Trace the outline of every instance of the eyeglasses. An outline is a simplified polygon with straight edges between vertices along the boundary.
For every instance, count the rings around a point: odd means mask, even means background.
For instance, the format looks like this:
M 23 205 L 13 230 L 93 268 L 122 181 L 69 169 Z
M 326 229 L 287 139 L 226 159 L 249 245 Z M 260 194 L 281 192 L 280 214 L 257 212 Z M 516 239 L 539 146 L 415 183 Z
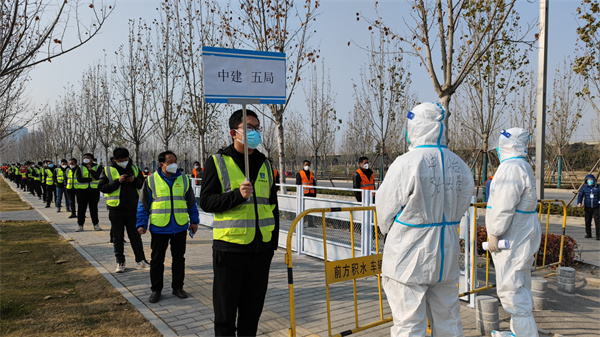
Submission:
M 247 130 L 250 131 L 254 131 L 261 132 L 262 129 L 261 126 L 247 125 Z M 238 130 L 243 129 L 243 126 L 239 126 L 241 127 L 238 127 Z

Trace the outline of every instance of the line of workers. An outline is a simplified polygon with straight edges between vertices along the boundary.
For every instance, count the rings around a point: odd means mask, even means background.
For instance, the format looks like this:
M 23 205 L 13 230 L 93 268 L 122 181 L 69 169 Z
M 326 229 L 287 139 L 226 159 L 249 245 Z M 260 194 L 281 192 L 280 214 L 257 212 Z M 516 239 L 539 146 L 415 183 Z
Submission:
M 65 201 L 66 211 L 71 213 L 70 218 L 76 218 L 78 226 L 77 232 L 82 231 L 86 218 L 85 214 L 88 207 L 94 230 L 102 230 L 99 225 L 98 212 L 98 205 L 100 198 L 100 192 L 98 188 L 98 183 L 103 167 L 90 152 L 83 155 L 83 156 L 82 164 L 78 164 L 78 160 L 74 158 L 67 160 L 63 158 L 57 166 L 50 160 L 46 160 L 37 162 L 27 161 L 23 164 L 17 163 L 10 165 L 2 165 L 1 170 L 5 177 L 16 184 L 22 190 L 30 193 L 46 203 L 46 208 L 50 208 L 53 201 L 58 212 L 61 212 L 63 196 Z M 143 173 L 145 179 L 150 175 L 149 169 L 145 167 Z

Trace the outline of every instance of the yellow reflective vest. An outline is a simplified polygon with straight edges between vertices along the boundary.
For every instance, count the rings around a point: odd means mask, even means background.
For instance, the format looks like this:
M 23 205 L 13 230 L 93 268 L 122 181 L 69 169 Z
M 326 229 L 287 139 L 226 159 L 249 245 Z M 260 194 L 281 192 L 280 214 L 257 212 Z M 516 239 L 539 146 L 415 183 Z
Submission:
M 111 207 L 117 207 L 120 203 L 120 194 L 121 188 L 120 184 L 118 189 L 112 192 L 105 194 L 106 204 Z M 105 166 L 104 169 L 105 174 L 110 182 L 112 182 L 119 179 L 120 175 L 117 169 L 111 166 Z M 139 171 L 138 167 L 136 165 L 132 165 L 132 169 L 135 177 L 138 175 Z M 139 196 L 139 189 L 138 194 Z M 187 207 L 186 210 L 187 213 Z
M 247 201 L 227 211 L 218 213 L 214 213 L 213 234 L 213 239 L 239 244 L 249 244 L 254 240 L 256 233 L 256 215 L 254 205 L 255 201 L 255 197 L 251 196 Z M 254 185 L 258 215 L 258 226 L 262 235 L 263 242 L 270 242 L 272 237 L 272 233 L 275 227 L 275 221 L 273 213 L 275 206 L 269 203 L 271 188 L 274 182 L 273 177 L 273 172 L 269 161 L 265 160 L 259 171 L 257 178 Z M 225 155 L 218 154 L 213 156 L 222 188 L 222 193 L 227 193 L 239 188 L 241 184 L 246 180 L 245 175 L 234 161 L 232 157 Z
M 188 223 L 189 215 L 187 204 L 185 196 L 190 187 L 189 177 L 182 175 L 177 177 L 171 186 L 158 174 L 152 174 L 147 180 L 148 187 L 151 191 L 153 200 L 150 209 L 150 221 L 152 225 L 159 227 L 164 227 L 168 225 L 170 221 L 171 215 L 174 215 L 175 220 L 179 226 L 184 226 Z
M 75 178 L 76 173 L 75 169 L 69 167 L 67 170 L 67 181 L 66 188 L 69 189 L 75 189 L 75 184 L 76 176 Z
M 54 185 L 53 174 L 53 173 L 52 169 L 49 168 L 44 170 L 46 172 L 45 175 L 45 182 L 47 186 L 51 186 Z
M 57 184 L 62 184 L 65 180 L 65 171 L 60 167 L 59 167 L 55 169 L 55 173 L 57 178 Z
M 90 187 L 90 183 L 86 182 L 79 182 L 77 178 L 75 177 L 74 185 L 75 189 L 86 189 Z M 82 174 L 81 177 L 84 178 L 90 178 L 90 174 L 88 169 L 87 167 L 83 165 L 79 165 Z M 74 173 L 76 173 L 75 169 L 73 169 Z
M 90 176 L 90 178 L 94 179 L 89 184 L 89 186 L 93 189 L 98 189 L 99 180 L 97 180 Z M 96 171 L 98 170 L 99 166 L 100 165 L 96 165 L 92 167 L 91 170 Z

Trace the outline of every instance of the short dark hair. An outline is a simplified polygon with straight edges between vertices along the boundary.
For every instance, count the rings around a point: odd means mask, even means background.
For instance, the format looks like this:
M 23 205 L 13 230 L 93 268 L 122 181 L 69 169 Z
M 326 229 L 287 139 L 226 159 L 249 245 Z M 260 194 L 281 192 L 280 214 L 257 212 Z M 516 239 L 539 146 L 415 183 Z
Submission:
M 172 151 L 168 150 L 167 151 L 161 152 L 158 156 L 158 162 L 160 163 L 164 163 L 166 160 L 166 156 L 169 155 L 173 155 L 177 160 L 177 156 Z
M 43 166 L 43 162 L 42 161 L 38 161 L 37 165 L 41 166 L 42 164 Z
M 77 162 L 78 162 L 76 158 L 70 158 L 69 161 L 74 161 L 75 164 L 77 164 Z
M 312 163 L 308 160 L 304 160 L 303 163 L 304 165 L 304 163 L 308 163 L 309 167 L 311 164 Z
M 94 155 L 90 153 L 85 153 L 81 156 L 83 157 L 88 156 L 92 158 L 93 159 L 94 159 Z
M 200 165 L 200 162 L 199 161 L 195 161 L 193 164 L 195 165 L 196 164 Z
M 240 109 L 233 112 L 229 119 L 229 124 L 230 130 L 237 129 L 240 124 L 242 123 L 243 115 L 243 111 L 244 110 Z M 246 115 L 254 117 L 258 119 L 257 115 L 254 111 L 246 109 Z
M 362 156 L 361 158 L 360 156 L 358 163 L 359 161 L 359 165 L 360 164 L 366 160 L 368 161 L 369 160 L 368 157 Z
M 113 156 L 116 160 L 117 159 L 129 158 L 129 152 L 126 148 L 118 147 L 113 150 Z
M 65 159 L 61 159 L 61 164 L 63 163 L 67 163 L 69 162 Z

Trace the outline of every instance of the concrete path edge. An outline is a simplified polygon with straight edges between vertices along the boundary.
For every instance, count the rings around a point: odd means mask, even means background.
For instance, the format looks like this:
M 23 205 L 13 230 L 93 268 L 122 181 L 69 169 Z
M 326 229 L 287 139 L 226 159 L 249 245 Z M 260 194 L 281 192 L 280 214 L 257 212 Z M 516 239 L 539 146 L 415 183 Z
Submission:
M 96 268 L 98 272 L 106 278 L 116 289 L 127 300 L 165 337 L 173 337 L 178 336 L 164 321 L 157 316 L 141 301 L 125 287 L 107 270 L 82 248 L 66 233 L 52 222 L 46 215 L 41 212 L 32 204 L 27 200 L 20 197 L 20 193 L 10 184 L 7 183 L 11 188 L 22 200 L 32 206 L 35 211 L 39 214 L 64 238 L 89 262 Z

